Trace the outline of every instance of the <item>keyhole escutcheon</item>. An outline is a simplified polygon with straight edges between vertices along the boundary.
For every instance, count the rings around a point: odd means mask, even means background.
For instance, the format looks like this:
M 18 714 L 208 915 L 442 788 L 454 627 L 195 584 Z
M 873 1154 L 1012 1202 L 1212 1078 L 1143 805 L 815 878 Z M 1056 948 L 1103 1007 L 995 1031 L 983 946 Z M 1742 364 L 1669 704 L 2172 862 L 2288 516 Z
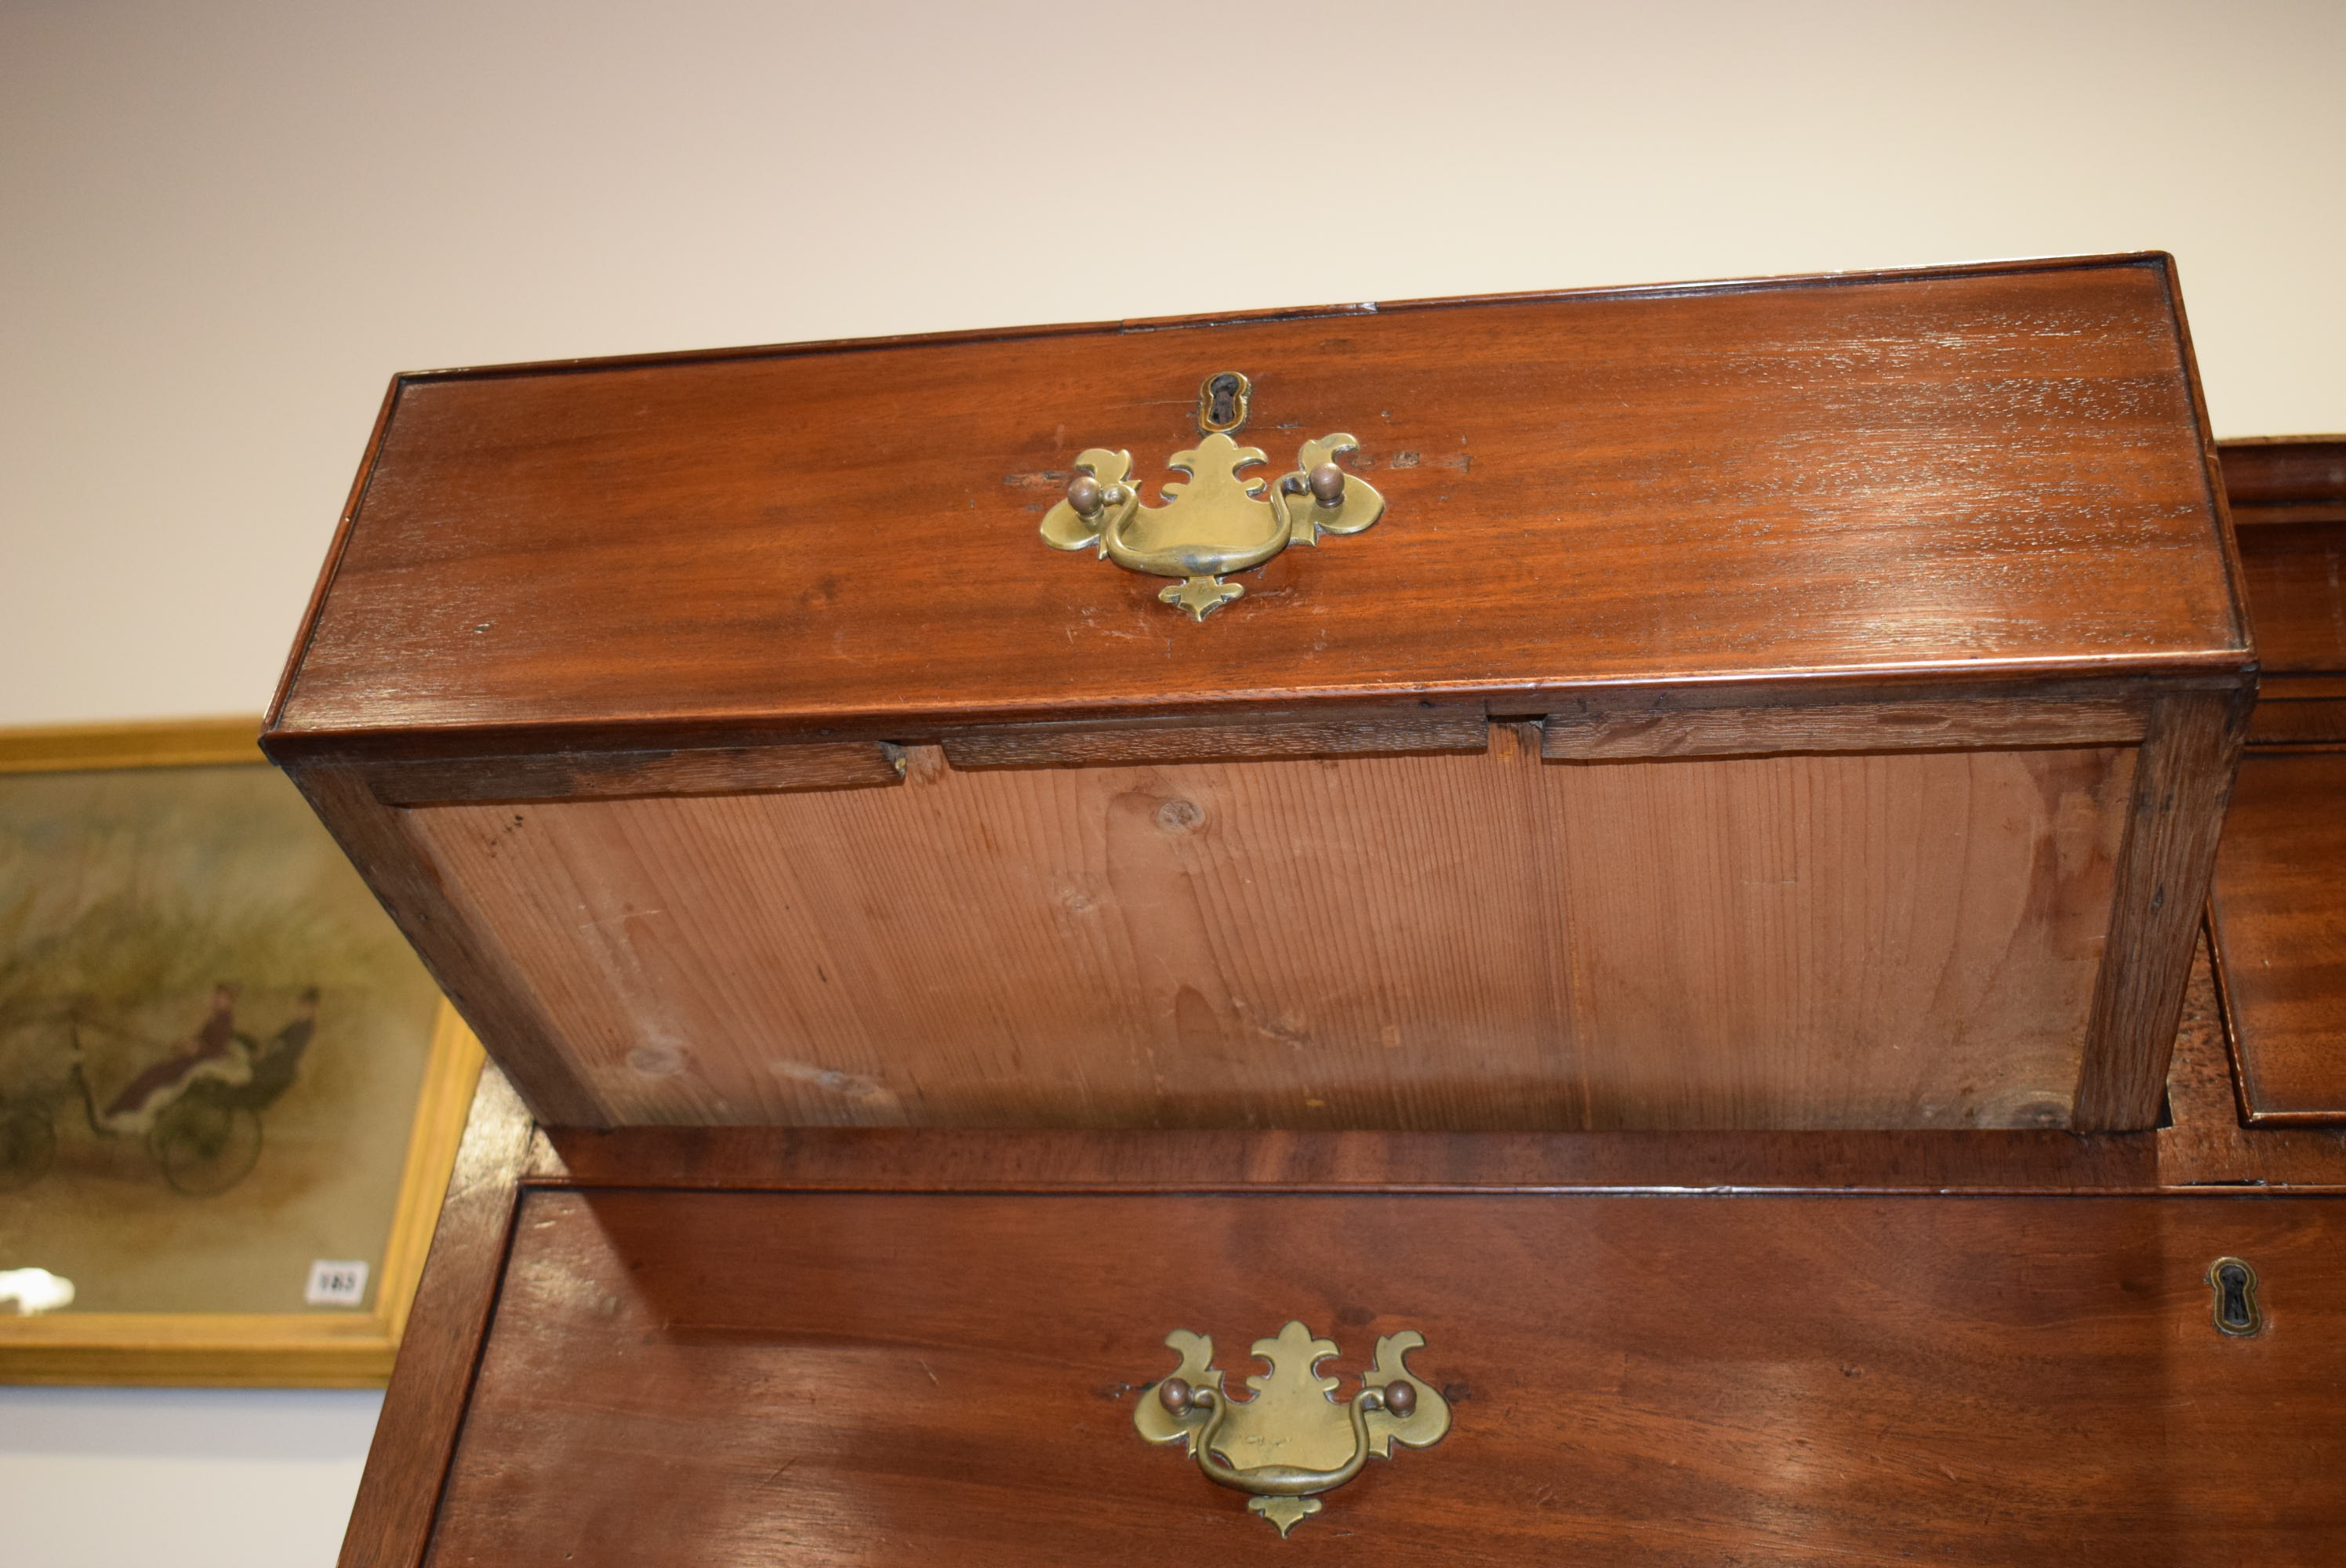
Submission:
M 1209 376 L 1201 385 L 1197 422 L 1201 434 L 1235 433 L 1248 422 L 1252 383 L 1240 372 L 1226 371 Z
M 2218 1257 L 2210 1265 L 2206 1278 L 2214 1293 L 2212 1318 L 2218 1331 L 2228 1337 L 2250 1337 L 2260 1333 L 2264 1325 L 2258 1299 L 2258 1277 L 2250 1265 L 2236 1257 Z

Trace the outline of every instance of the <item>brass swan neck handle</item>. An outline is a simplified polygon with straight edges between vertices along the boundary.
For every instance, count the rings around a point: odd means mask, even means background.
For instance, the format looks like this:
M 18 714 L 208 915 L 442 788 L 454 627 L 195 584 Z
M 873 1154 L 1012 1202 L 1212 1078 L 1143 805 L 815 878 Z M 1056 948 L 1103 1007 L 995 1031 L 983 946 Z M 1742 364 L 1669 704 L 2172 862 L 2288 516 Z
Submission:
M 1048 509 L 1039 529 L 1044 541 L 1056 550 L 1090 550 L 1135 573 L 1180 579 L 1157 596 L 1200 621 L 1246 593 L 1244 585 L 1223 578 L 1263 565 L 1291 545 L 1316 545 L 1322 536 L 1356 534 L 1372 525 L 1384 512 L 1384 498 L 1359 473 L 1339 465 L 1337 458 L 1360 451 L 1358 439 L 1342 431 L 1300 443 L 1295 469 L 1274 481 L 1245 472 L 1269 461 L 1264 451 L 1232 439 L 1247 421 L 1251 384 L 1245 376 L 1229 371 L 1209 377 L 1200 390 L 1197 445 L 1174 453 L 1168 465 L 1186 477 L 1164 487 L 1164 507 L 1144 505 L 1129 451 L 1087 448 L 1075 459 L 1064 498 Z
M 1378 1390 L 1364 1389 L 1345 1404 L 1354 1445 L 1350 1459 L 1333 1469 L 1319 1470 L 1278 1464 L 1241 1468 L 1228 1463 L 1215 1446 L 1233 1405 L 1209 1390 L 1176 1390 L 1181 1380 L 1173 1379 L 1158 1385 L 1159 1400 L 1171 1408 L 1173 1400 L 1185 1396 L 1189 1405 L 1211 1407 L 1213 1412 L 1198 1439 L 1195 1456 L 1202 1473 L 1218 1484 L 1256 1496 L 1307 1496 L 1331 1490 L 1355 1478 L 1372 1453 L 1366 1419 L 1368 1411 L 1385 1408 Z
M 1301 1322 L 1290 1322 L 1278 1337 L 1255 1341 L 1251 1349 L 1271 1369 L 1245 1380 L 1255 1397 L 1241 1402 L 1227 1397 L 1209 1337 L 1176 1329 L 1165 1341 L 1181 1356 L 1176 1372 L 1152 1384 L 1134 1412 L 1135 1428 L 1150 1442 L 1183 1443 L 1207 1480 L 1250 1496 L 1249 1508 L 1272 1522 L 1283 1535 L 1322 1507 L 1319 1495 L 1356 1479 L 1371 1457 L 1390 1458 L 1394 1443 L 1423 1449 L 1439 1441 L 1450 1428 L 1450 1408 L 1441 1393 L 1409 1370 L 1403 1359 L 1425 1342 L 1413 1329 L 1379 1339 L 1373 1361 L 1352 1399 L 1340 1402 L 1332 1397 L 1340 1380 L 1319 1373 L 1318 1363 L 1338 1353 L 1335 1343 L 1314 1338 Z M 1241 1464 L 1232 1458 L 1250 1447 L 1269 1455 L 1288 1454 L 1321 1462 Z

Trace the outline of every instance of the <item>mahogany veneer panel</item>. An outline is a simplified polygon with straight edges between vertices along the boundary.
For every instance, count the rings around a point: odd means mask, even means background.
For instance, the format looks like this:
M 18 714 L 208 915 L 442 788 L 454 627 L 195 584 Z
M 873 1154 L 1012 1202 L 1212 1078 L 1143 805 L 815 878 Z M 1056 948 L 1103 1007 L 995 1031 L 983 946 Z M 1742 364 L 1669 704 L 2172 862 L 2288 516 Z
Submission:
M 2246 1113 L 2254 1120 L 2346 1122 L 2346 748 L 2306 753 L 2250 753 L 2242 764 L 2218 860 L 2213 904 Z
M 2346 1212 L 2334 1201 L 2245 1196 L 2140 1198 L 887 1196 L 546 1191 L 527 1196 L 427 1560 L 434 1564 L 1086 1563 L 1129 1561 L 1700 1563 L 2316 1562 L 2346 1529 Z M 1378 1334 L 1414 1327 L 1430 1340 L 1412 1364 L 1454 1399 L 1455 1429 L 1440 1446 L 1374 1464 L 1284 1542 L 1171 1450 L 1146 1446 L 1129 1427 L 1132 1402 L 1174 1359 L 1158 1340 L 1176 1326 L 1213 1333 L 1225 1366 L 1292 1315 L 1340 1341 L 1348 1385 Z M 2243 1256 L 2259 1271 L 2269 1328 L 2254 1339 L 2218 1337 L 2203 1274 L 2217 1256 Z
M 1486 754 L 963 772 L 916 748 L 902 789 L 416 809 L 405 814 L 484 958 L 531 981 L 534 1003 L 613 1121 L 821 1125 L 1421 1127 L 2066 1125 L 2105 942 L 2132 748 L 1810 756 L 1586 767 L 1540 762 L 1536 738 L 1502 726 Z
M 2246 655 L 2170 273 L 2157 256 L 1402 305 L 1246 320 L 1052 329 L 913 342 L 832 345 L 401 378 L 270 730 L 280 758 L 401 730 L 421 748 L 550 727 L 607 735 L 851 728 L 903 742 L 967 720 L 1449 693 L 1492 699 L 1598 685 L 1825 676 L 2245 668 Z M 1128 447 L 1147 478 L 1195 437 L 1189 416 L 1200 376 L 1234 366 L 1257 379 L 1252 441 L 1283 463 L 1303 435 L 1349 430 L 1391 510 L 1371 534 L 1279 555 L 1230 608 L 1193 626 L 1155 600 L 1159 583 L 1040 546 L 1035 528 L 1082 446 Z

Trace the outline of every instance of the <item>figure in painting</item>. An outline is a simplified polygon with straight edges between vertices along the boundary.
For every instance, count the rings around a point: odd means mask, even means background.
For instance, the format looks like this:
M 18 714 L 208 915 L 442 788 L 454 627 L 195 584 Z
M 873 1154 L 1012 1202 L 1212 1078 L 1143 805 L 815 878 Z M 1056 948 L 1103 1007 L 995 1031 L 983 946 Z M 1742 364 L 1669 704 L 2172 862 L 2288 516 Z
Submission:
M 209 1081 L 235 1084 L 250 1082 L 252 1073 L 249 1054 L 234 1031 L 235 988 L 225 981 L 214 987 L 209 1016 L 195 1033 L 189 1046 L 151 1065 L 133 1079 L 100 1113 L 91 1106 L 91 1122 L 110 1133 L 142 1135 L 150 1130 L 157 1116 L 183 1095 L 195 1083 Z
M 155 1166 L 171 1187 L 192 1196 L 213 1196 L 240 1183 L 259 1161 L 262 1139 L 260 1115 L 291 1086 L 314 1033 L 321 993 L 313 986 L 300 993 L 291 1018 L 264 1043 L 236 1028 L 238 987 L 224 981 L 214 986 L 205 1018 L 177 1048 L 141 1070 L 101 1107 L 89 1079 L 81 1031 L 105 1027 L 77 1014 L 66 1020 L 72 1041 L 68 1084 L 79 1094 L 89 1127 L 100 1136 L 141 1138 Z M 46 1172 L 56 1153 L 53 1117 L 58 1096 L 11 1106 L 0 1119 L 0 1191 L 26 1186 Z

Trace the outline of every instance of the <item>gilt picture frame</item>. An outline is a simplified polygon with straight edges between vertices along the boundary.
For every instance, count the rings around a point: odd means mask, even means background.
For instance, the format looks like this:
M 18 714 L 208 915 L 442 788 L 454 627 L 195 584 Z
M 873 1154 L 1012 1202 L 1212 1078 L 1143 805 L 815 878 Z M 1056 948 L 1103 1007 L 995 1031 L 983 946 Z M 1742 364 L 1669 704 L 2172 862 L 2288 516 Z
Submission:
M 0 731 L 0 1383 L 365 1388 L 388 1380 L 483 1061 L 481 1050 L 289 781 L 260 756 L 258 718 Z

